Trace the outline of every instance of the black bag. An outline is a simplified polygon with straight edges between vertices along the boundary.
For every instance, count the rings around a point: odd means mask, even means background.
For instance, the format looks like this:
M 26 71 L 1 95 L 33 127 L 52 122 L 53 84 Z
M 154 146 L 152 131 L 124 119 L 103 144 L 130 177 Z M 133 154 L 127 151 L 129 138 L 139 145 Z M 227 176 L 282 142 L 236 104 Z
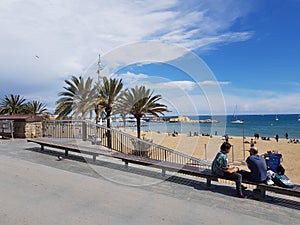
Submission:
M 294 186 L 294 185 L 290 179 L 285 175 L 280 175 L 277 173 L 275 173 L 272 179 L 275 184 L 281 187 L 288 188 L 293 188 Z
M 280 175 L 284 175 L 285 171 L 285 170 L 281 164 L 277 167 L 276 173 Z

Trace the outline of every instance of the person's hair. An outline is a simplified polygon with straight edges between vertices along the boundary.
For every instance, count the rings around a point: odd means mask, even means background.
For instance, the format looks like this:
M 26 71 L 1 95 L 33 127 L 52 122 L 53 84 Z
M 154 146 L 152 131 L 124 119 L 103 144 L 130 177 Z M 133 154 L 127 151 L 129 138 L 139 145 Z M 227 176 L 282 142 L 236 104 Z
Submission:
M 224 142 L 221 146 L 221 148 L 220 146 L 221 151 L 225 151 L 231 148 L 231 144 L 227 142 Z
M 255 147 L 251 147 L 249 151 L 250 152 L 251 152 L 256 155 L 258 153 L 258 149 Z

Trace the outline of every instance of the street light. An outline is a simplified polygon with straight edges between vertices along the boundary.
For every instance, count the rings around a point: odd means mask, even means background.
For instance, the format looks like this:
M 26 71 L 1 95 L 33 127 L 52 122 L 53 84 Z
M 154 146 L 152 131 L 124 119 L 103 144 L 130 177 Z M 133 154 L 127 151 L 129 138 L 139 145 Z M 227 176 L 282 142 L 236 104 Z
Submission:
M 244 120 L 242 120 L 242 131 L 243 139 L 242 137 L 243 145 L 243 155 L 245 161 L 245 143 L 244 139 L 245 141 L 244 128 Z

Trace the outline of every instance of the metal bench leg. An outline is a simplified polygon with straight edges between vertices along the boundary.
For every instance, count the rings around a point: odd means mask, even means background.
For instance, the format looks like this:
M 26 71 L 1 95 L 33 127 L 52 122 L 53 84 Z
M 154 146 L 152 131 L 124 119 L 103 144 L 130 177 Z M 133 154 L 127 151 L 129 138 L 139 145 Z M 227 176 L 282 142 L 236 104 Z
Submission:
M 206 186 L 209 187 L 211 186 L 211 178 L 207 178 L 206 181 L 207 179 Z
M 166 169 L 164 168 L 162 168 L 162 176 L 165 177 L 166 173 Z
M 65 150 L 65 156 L 68 156 L 68 150 Z
M 128 161 L 125 161 L 125 169 L 128 169 Z
M 253 196 L 255 199 L 259 199 L 260 200 L 264 199 L 266 194 L 266 190 L 265 190 L 261 188 L 255 188 L 257 189 L 253 189 Z
M 44 145 L 41 145 L 41 151 L 44 151 Z
M 97 161 L 96 160 L 96 155 L 93 155 L 93 162 Z

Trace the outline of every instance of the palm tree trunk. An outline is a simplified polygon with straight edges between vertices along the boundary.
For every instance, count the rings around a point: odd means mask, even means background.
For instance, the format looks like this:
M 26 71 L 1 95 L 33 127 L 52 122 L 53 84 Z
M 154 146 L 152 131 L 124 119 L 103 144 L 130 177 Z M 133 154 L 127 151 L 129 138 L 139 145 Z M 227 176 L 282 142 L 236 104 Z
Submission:
M 97 109 L 95 109 L 95 115 L 96 113 L 95 119 L 95 123 L 98 124 L 99 124 L 99 110 Z
M 111 148 L 112 146 L 111 132 L 110 129 L 108 129 L 107 132 L 108 148 Z M 107 112 L 107 128 L 111 128 L 110 127 L 110 112 Z
M 137 119 L 137 137 L 140 138 L 141 134 L 141 118 L 139 117 L 135 118 Z

